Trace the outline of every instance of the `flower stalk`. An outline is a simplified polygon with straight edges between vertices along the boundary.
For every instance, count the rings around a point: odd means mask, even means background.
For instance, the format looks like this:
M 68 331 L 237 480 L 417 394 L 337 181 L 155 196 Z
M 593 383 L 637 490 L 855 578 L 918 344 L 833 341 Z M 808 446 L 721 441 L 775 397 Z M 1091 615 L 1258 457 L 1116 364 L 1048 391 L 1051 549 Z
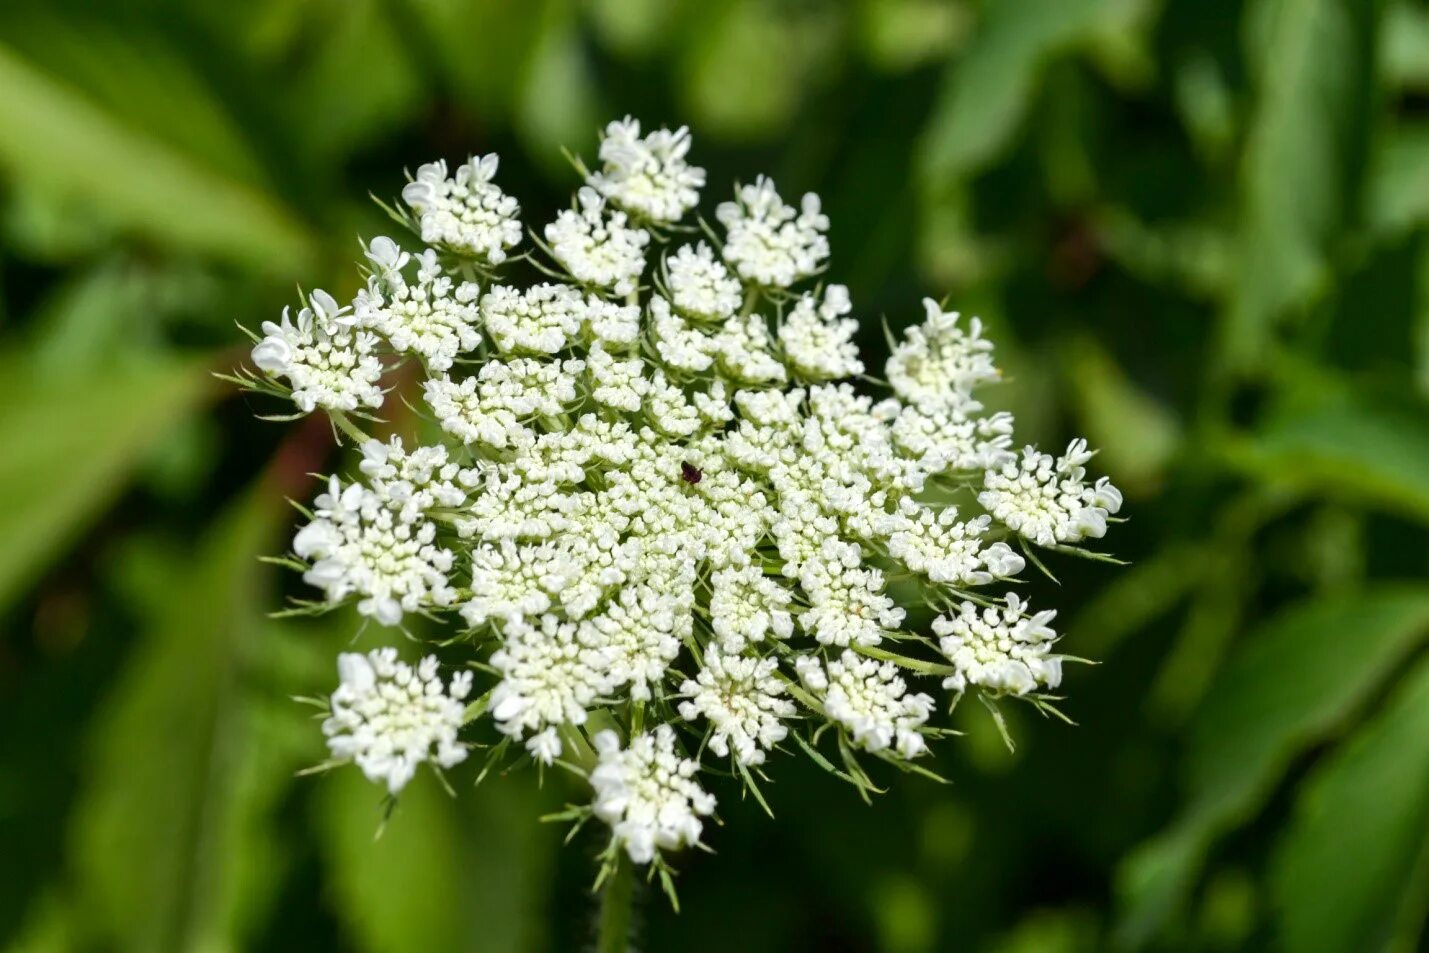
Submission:
M 636 895 L 635 866 L 628 858 L 617 855 L 614 864 L 614 868 L 606 878 L 600 890 L 597 931 L 596 953 L 627 953 L 632 947 L 632 933 L 634 926 L 634 911 Z

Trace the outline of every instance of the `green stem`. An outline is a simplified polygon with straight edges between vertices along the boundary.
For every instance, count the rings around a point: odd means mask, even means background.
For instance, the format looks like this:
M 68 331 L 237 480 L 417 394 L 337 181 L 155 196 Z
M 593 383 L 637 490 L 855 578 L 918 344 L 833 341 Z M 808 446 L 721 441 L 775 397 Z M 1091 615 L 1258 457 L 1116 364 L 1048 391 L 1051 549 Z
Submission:
M 340 431 L 353 441 L 355 446 L 360 446 L 369 439 L 369 435 L 364 432 L 351 421 L 346 414 L 340 411 L 333 411 L 328 414 Z
M 635 881 L 634 865 L 627 857 L 618 856 L 615 868 L 606 881 L 601 891 L 597 946 L 597 953 L 629 953 L 630 941 Z

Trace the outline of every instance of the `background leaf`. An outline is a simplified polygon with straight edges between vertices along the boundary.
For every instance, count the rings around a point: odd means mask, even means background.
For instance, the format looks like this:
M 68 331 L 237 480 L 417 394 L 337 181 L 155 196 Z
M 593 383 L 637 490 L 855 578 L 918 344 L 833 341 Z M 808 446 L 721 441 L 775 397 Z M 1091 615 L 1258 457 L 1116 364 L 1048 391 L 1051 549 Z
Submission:
M 1399 587 L 1314 601 L 1290 610 L 1248 640 L 1208 694 L 1190 728 L 1185 765 L 1186 804 L 1174 826 L 1125 860 L 1120 881 L 1128 905 L 1121 929 L 1127 941 L 1141 942 L 1169 917 L 1185 896 L 1212 840 L 1263 802 L 1297 753 L 1334 732 L 1375 694 L 1386 678 L 1429 633 L 1429 588 Z
M 312 238 L 292 213 L 252 186 L 235 180 L 106 113 L 101 107 L 0 44 L 0 83 L 7 91 L 0 103 L 0 167 L 33 187 L 84 201 L 117 222 L 149 238 L 209 252 L 240 263 L 293 275 L 312 262 Z
M 323 834 L 323 845 L 346 926 L 360 948 L 371 953 L 392 953 L 419 949 L 504 953 L 538 948 L 545 938 L 538 912 L 543 906 L 552 852 L 557 848 L 557 830 L 538 822 L 541 801 L 527 779 L 507 778 L 472 789 L 465 783 L 460 803 L 448 796 L 433 777 L 421 777 L 403 790 L 396 812 L 376 836 L 382 821 L 381 793 L 353 770 L 322 778 L 315 821 Z
M 240 949 L 282 882 L 283 846 L 269 825 L 277 800 L 301 761 L 265 721 L 258 697 L 277 694 L 273 686 L 255 684 L 274 634 L 263 622 L 264 573 L 255 556 L 270 547 L 284 511 L 264 486 L 254 491 L 218 521 L 188 567 L 176 567 L 152 635 L 130 660 L 106 706 L 107 717 L 97 725 L 87 773 L 94 781 L 76 806 L 72 850 L 77 889 L 93 919 L 92 929 L 106 947 L 137 952 Z M 302 725 L 306 717 L 288 702 L 289 720 Z
M 123 489 L 126 481 L 151 448 L 164 438 L 166 429 L 196 409 L 214 387 L 205 367 L 196 361 L 166 361 L 116 367 L 76 380 L 56 375 L 39 378 L 13 363 L 0 377 L 0 397 L 7 409 L 0 421 L 0 444 L 9 448 L 0 460 L 0 494 L 26 505 L 0 509 L 0 535 L 29 542 L 0 550 L 0 608 L 56 558 L 77 532 Z
M 1314 489 L 1342 498 L 1387 508 L 1421 520 L 1429 519 L 1429 430 L 1420 411 L 1353 400 L 1320 402 L 1318 407 L 1289 411 L 1272 420 L 1256 438 L 1236 448 L 1235 460 L 1269 482 Z
M 1397 927 L 1418 929 L 1419 923 L 1398 923 L 1400 909 L 1413 900 L 1414 868 L 1429 848 L 1429 693 L 1429 660 L 1421 660 L 1380 713 L 1305 782 L 1293 820 L 1274 858 L 1271 876 L 1285 949 L 1291 953 L 1329 953 L 1346 949 L 1387 949 Z M 1402 936 L 1399 949 L 1411 948 Z
M 940 96 L 932 111 L 920 150 L 920 172 L 928 184 L 957 178 L 982 166 L 1004 149 L 1026 114 L 1042 67 L 1057 51 L 1086 37 L 1120 7 L 1128 6 L 1113 0 L 996 0 L 984 6 L 983 18 L 963 55 L 949 69 Z
M 1292 306 L 1303 305 L 1326 281 L 1328 245 L 1337 228 L 1350 217 L 1355 194 L 1342 186 L 1356 159 L 1352 129 L 1361 120 L 1371 82 L 1376 3 L 1351 0 L 1254 0 L 1247 14 L 1245 41 L 1256 54 L 1258 100 L 1249 126 L 1241 167 L 1242 195 L 1237 274 L 1230 301 L 1225 344 L 1230 364 L 1242 367 L 1263 358 L 1271 328 Z

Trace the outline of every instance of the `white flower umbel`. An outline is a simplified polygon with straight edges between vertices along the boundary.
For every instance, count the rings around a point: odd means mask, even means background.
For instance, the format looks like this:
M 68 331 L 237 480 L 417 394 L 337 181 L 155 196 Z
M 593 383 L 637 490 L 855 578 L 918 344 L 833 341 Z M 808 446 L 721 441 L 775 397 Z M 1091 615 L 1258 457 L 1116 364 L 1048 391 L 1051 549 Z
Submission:
M 340 307 L 325 291 L 317 290 L 308 296 L 308 304 L 300 310 L 295 323 L 285 307 L 280 323 L 264 322 L 262 328 L 265 336 L 252 350 L 252 364 L 269 375 L 286 378 L 291 389 L 292 400 L 303 413 L 310 413 L 319 407 L 329 410 L 344 411 L 380 407 L 384 396 L 378 382 L 384 371 L 377 353 L 378 338 L 373 334 L 355 329 L 348 309 Z
M 473 551 L 470 589 L 473 597 L 460 609 L 463 620 L 473 626 L 520 617 L 536 617 L 548 611 L 579 570 L 567 548 L 553 542 L 519 545 L 510 539 L 501 539 L 498 544 L 486 544 Z
M 830 285 L 825 291 L 823 301 L 819 302 L 811 295 L 802 295 L 790 312 L 785 316 L 778 333 L 779 342 L 789 363 L 799 376 L 809 380 L 831 380 L 863 374 L 864 367 L 853 339 L 858 330 L 858 322 L 846 316 L 852 311 L 847 288 L 842 285 Z
M 341 602 L 350 595 L 358 595 L 357 611 L 388 626 L 400 623 L 404 613 L 453 605 L 457 595 L 447 579 L 454 560 L 451 551 L 436 543 L 436 524 L 392 506 L 374 491 L 357 482 L 345 486 L 333 475 L 327 492 L 316 498 L 314 509 L 315 518 L 296 533 L 292 549 L 299 558 L 312 561 L 303 578 L 323 590 L 329 602 Z
M 900 398 L 926 411 L 933 412 L 963 408 L 970 393 L 979 385 L 996 380 L 999 374 L 991 355 L 993 344 L 983 337 L 981 321 L 973 317 L 964 331 L 958 312 L 944 312 L 933 299 L 924 299 L 926 322 L 909 328 L 903 341 L 895 347 L 887 362 L 886 371 L 889 383 Z
M 923 574 L 935 582 L 966 588 L 988 585 L 997 579 L 1011 578 L 1023 570 L 1026 562 L 1005 543 L 996 542 L 984 547 L 982 538 L 991 521 L 986 515 L 966 522 L 959 520 L 956 507 L 948 507 L 936 512 L 905 497 L 901 502 L 898 517 L 889 521 L 895 528 L 888 534 L 887 548 L 890 555 L 901 562 L 912 572 Z
M 844 728 L 854 744 L 873 753 L 893 749 L 902 757 L 912 759 L 927 750 L 927 743 L 919 730 L 927 721 L 934 707 L 934 700 L 925 693 L 910 693 L 895 664 L 890 661 L 881 662 L 860 656 L 846 649 L 839 658 L 823 663 L 815 656 L 802 656 L 795 660 L 795 668 L 806 687 L 820 699 L 830 719 Z
M 551 355 L 559 352 L 578 336 L 587 318 L 588 310 L 583 297 L 578 290 L 565 285 L 542 283 L 525 290 L 499 285 L 491 287 L 480 301 L 481 318 L 498 349 L 506 353 Z
M 912 406 L 901 407 L 892 425 L 892 436 L 899 449 L 919 459 L 931 473 L 947 471 L 978 471 L 1000 467 L 1016 458 L 1012 450 L 1013 416 L 1005 411 L 983 416 L 980 402 L 970 399 L 960 405 L 945 406 L 928 411 Z
M 363 458 L 358 467 L 368 478 L 372 491 L 387 505 L 398 510 L 403 521 L 414 522 L 422 514 L 435 508 L 457 508 L 466 501 L 469 488 L 478 482 L 479 474 L 476 469 L 465 469 L 450 461 L 445 446 L 420 446 L 407 453 L 400 438 L 394 435 L 387 443 L 371 439 L 360 446 Z
M 787 737 L 788 729 L 784 722 L 796 714 L 795 706 L 789 699 L 782 680 L 776 674 L 776 659 L 722 655 L 717 647 L 711 646 L 704 658 L 704 664 L 695 679 L 686 679 L 679 690 L 690 699 L 679 704 L 680 715 L 691 722 L 704 717 L 710 722 L 711 732 L 708 745 L 711 751 L 722 757 L 731 756 L 742 765 L 755 766 L 764 763 L 767 751 Z
M 705 171 L 686 162 L 691 140 L 687 127 L 681 127 L 673 132 L 663 129 L 654 131 L 642 138 L 640 123 L 627 116 L 623 121 L 610 122 L 602 135 L 598 153 L 604 167 L 589 177 L 588 182 L 594 190 L 628 213 L 655 223 L 673 223 L 684 217 L 699 202 L 699 190 L 705 185 Z
M 471 671 L 459 672 L 444 686 L 438 675 L 438 660 L 428 655 L 414 668 L 398 660 L 396 649 L 386 648 L 364 654 L 344 653 L 338 657 L 339 686 L 330 699 L 330 713 L 321 726 L 334 761 L 352 761 L 374 782 L 382 783 L 394 796 L 412 779 L 418 766 L 427 761 L 441 768 L 450 768 L 466 759 L 469 750 L 457 737 L 464 721 L 464 701 L 472 685 Z
M 1108 516 L 1116 514 L 1122 505 L 1122 493 L 1104 477 L 1089 485 L 1085 481 L 1085 463 L 1092 457 L 1085 440 L 1074 440 L 1062 457 L 1056 459 L 1031 447 L 1024 449 L 1021 458 L 987 471 L 978 500 L 997 520 L 1041 546 L 1078 543 L 1088 538 L 1102 538 L 1106 533 Z
M 458 355 L 473 351 L 482 339 L 476 328 L 478 286 L 472 282 L 457 283 L 442 274 L 435 252 L 429 249 L 417 258 L 416 282 L 408 283 L 400 269 L 391 266 L 393 244 L 389 238 L 374 239 L 367 256 L 376 269 L 367 286 L 354 301 L 354 315 L 358 324 L 385 337 L 396 350 L 419 355 L 431 371 L 447 371 Z
M 767 288 L 785 288 L 816 273 L 831 251 L 825 234 L 829 225 L 817 194 L 805 193 L 799 211 L 784 203 L 770 178 L 760 177 L 753 184 L 740 187 L 733 202 L 722 203 L 716 210 L 716 217 L 728 233 L 722 255 L 745 281 Z
M 960 604 L 958 614 L 941 616 L 934 620 L 932 628 L 935 635 L 941 636 L 939 648 L 957 671 L 943 681 L 944 687 L 963 693 L 970 686 L 978 686 L 996 693 L 1022 695 L 1039 690 L 1054 689 L 1061 683 L 1061 657 L 1049 654 L 1058 635 L 1048 625 L 1057 613 L 1052 609 L 1028 615 L 1027 604 L 1015 593 L 1008 593 L 1004 608 L 980 607 L 966 601 Z
M 521 240 L 519 207 L 515 199 L 506 195 L 492 182 L 498 167 L 498 157 L 495 153 L 475 158 L 458 167 L 454 177 L 448 177 L 446 162 L 441 160 L 421 166 L 415 179 L 402 190 L 403 200 L 417 213 L 421 240 L 461 256 L 473 258 L 490 265 L 498 265 L 506 260 L 507 252 Z
M 553 745 L 549 736 L 541 736 L 545 729 L 566 724 L 578 726 L 585 723 L 589 706 L 609 688 L 607 655 L 584 640 L 577 626 L 546 614 L 536 627 L 514 617 L 506 622 L 504 645 L 491 655 L 490 663 L 502 676 L 490 699 L 490 712 L 500 732 L 517 739 L 529 734 L 542 737 L 533 750 L 560 754 L 560 744 Z
M 666 282 L 671 300 L 677 310 L 689 318 L 706 322 L 723 320 L 732 317 L 741 306 L 743 290 L 739 281 L 730 275 L 724 264 L 715 258 L 709 246 L 702 242 L 694 246 L 686 245 L 664 260 Z
M 879 789 L 860 762 L 917 758 L 948 729 L 934 722 L 935 700 L 914 686 L 936 671 L 950 693 L 1020 699 L 1046 712 L 1060 675 L 1048 610 L 1029 616 L 1019 595 L 1033 543 L 1072 555 L 1114 523 L 1122 498 L 1109 481 L 1086 476 L 1090 451 L 1078 440 L 1058 460 L 1032 449 L 1016 456 L 1012 415 L 985 408 L 983 388 L 1001 379 L 980 323 L 928 303 L 886 361 L 886 386 L 864 371 L 854 304 L 845 286 L 798 287 L 828 263 L 827 223 L 816 195 L 790 207 L 763 177 L 716 210 L 726 238 L 686 244 L 703 175 L 690 163 L 687 131 L 649 133 L 628 120 L 606 128 L 598 168 L 528 256 L 505 258 L 520 236 L 516 204 L 493 185 L 494 156 L 464 166 L 450 179 L 441 163 L 424 166 L 406 191 L 414 237 L 368 244 L 363 289 L 349 308 L 316 291 L 296 317 L 265 326 L 251 369 L 230 378 L 259 393 L 330 412 L 336 432 L 362 450 L 353 469 L 331 479 L 293 543 L 294 559 L 322 599 L 294 607 L 305 615 L 344 605 L 387 625 L 422 619 L 413 632 L 463 652 L 482 684 L 469 729 L 499 775 L 521 763 L 560 766 L 590 777 L 595 804 L 574 806 L 563 816 L 605 818 L 614 834 L 602 857 L 607 875 L 621 852 L 669 877 L 662 853 L 695 843 L 714 804 L 700 780 L 700 759 L 721 759 L 751 791 L 784 753 L 830 763 L 865 796 Z M 384 366 L 398 407 L 388 427 L 420 438 L 370 440 L 359 430 L 379 403 Z M 456 757 L 456 740 L 372 769 L 394 791 L 422 757 Z M 649 243 L 676 240 L 646 276 Z M 354 680 L 385 687 L 399 676 L 366 676 L 349 661 Z M 423 675 L 421 692 L 458 698 Z
M 775 579 L 766 576 L 758 566 L 748 565 L 741 568 L 725 568 L 713 573 L 709 606 L 712 628 L 725 652 L 738 655 L 749 642 L 761 642 L 767 637 L 787 640 L 793 633 L 793 618 L 789 609 L 792 593 Z
M 883 593 L 883 573 L 876 568 L 862 568 L 862 555 L 858 546 L 830 539 L 825 541 L 816 554 L 804 563 L 799 581 L 811 605 L 801 616 L 800 626 L 820 643 L 841 646 L 878 644 L 886 631 L 895 630 L 901 625 L 906 612 Z
M 545 237 L 556 260 L 579 283 L 606 290 L 617 296 L 626 296 L 634 290 L 645 265 L 644 253 L 650 237 L 646 231 L 628 226 L 626 213 L 618 211 L 606 212 L 604 200 L 592 188 L 582 188 L 577 195 L 578 208 L 561 211 L 555 221 L 545 227 Z
M 505 362 L 494 360 L 483 365 L 477 376 L 458 382 L 448 377 L 430 379 L 424 384 L 425 396 L 444 430 L 466 443 L 480 443 L 498 449 L 529 444 L 534 441 L 534 433 L 524 425 L 527 418 L 558 415 L 575 399 L 577 384 L 585 363 L 576 360 L 546 363 L 523 358 Z
M 594 814 L 612 827 L 613 838 L 636 864 L 651 863 L 657 850 L 671 850 L 698 843 L 704 826 L 700 818 L 714 813 L 715 797 L 703 790 L 695 779 L 699 765 L 695 760 L 682 757 L 675 749 L 675 733 L 669 725 L 660 725 L 652 732 L 637 736 L 623 749 L 616 734 L 608 729 L 595 735 L 594 744 L 599 761 L 589 777 L 595 792 Z

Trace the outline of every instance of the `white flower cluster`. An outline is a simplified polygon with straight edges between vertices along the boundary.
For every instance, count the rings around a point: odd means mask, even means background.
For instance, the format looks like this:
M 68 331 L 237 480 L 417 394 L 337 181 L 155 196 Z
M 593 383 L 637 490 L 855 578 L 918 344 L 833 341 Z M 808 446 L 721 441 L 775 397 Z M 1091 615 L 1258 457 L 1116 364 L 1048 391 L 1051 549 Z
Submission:
M 919 730 L 927 721 L 934 707 L 933 697 L 923 693 L 909 694 L 905 680 L 897 674 L 897 666 L 891 661 L 879 662 L 846 649 L 839 657 L 823 662 L 812 656 L 801 656 L 794 663 L 801 681 L 820 699 L 830 719 L 848 730 L 853 743 L 873 753 L 894 747 L 900 756 L 911 759 L 924 752 L 927 744 Z
M 445 160 L 421 165 L 415 179 L 403 189 L 402 198 L 418 215 L 420 238 L 424 243 L 493 265 L 499 265 L 506 259 L 508 250 L 518 244 L 521 238 L 518 203 L 495 186 L 493 180 L 498 168 L 498 157 L 495 153 L 482 157 L 475 157 L 458 168 L 454 177 L 449 177 Z
M 817 302 L 812 295 L 802 295 L 780 326 L 778 338 L 791 368 L 802 377 L 812 380 L 833 380 L 863 374 L 864 368 L 853 339 L 858 330 L 858 322 L 848 316 L 853 309 L 847 287 L 835 284 L 826 288 L 822 302 Z
M 771 180 L 761 176 L 755 183 L 738 188 L 736 201 L 722 203 L 716 210 L 716 218 L 728 231 L 723 255 L 745 281 L 769 288 L 785 288 L 816 273 L 831 251 L 825 234 L 829 225 L 817 194 L 805 193 L 799 211 L 784 203 Z
M 386 648 L 363 654 L 345 653 L 338 656 L 339 686 L 330 698 L 330 714 L 321 725 L 333 760 L 355 762 L 369 779 L 384 784 L 394 796 L 412 779 L 419 764 L 430 762 L 441 768 L 450 768 L 466 759 L 469 750 L 457 737 L 464 722 L 465 700 L 473 683 L 471 671 L 459 672 L 444 686 L 438 675 L 438 659 L 426 655 L 415 669 L 399 661 L 395 649 Z
M 699 321 L 720 321 L 733 316 L 742 303 L 743 290 L 740 282 L 730 275 L 724 264 L 716 259 L 708 244 L 701 242 L 696 245 L 681 246 L 674 255 L 668 256 L 664 262 L 671 301 L 681 314 Z
M 589 776 L 594 790 L 594 814 L 611 826 L 615 838 L 635 863 L 648 863 L 654 859 L 657 849 L 674 849 L 698 843 L 704 825 L 700 818 L 714 813 L 715 798 L 703 790 L 695 779 L 699 762 L 678 755 L 675 734 L 670 725 L 660 725 L 654 732 L 637 735 L 624 750 L 617 736 L 610 730 L 599 732 L 593 741 L 599 760 Z
M 1040 688 L 1055 689 L 1061 682 L 1061 659 L 1049 653 L 1057 636 L 1048 624 L 1056 615 L 1055 610 L 1045 610 L 1028 616 L 1026 603 L 1015 593 L 1007 593 L 1004 608 L 987 607 L 981 610 L 969 601 L 960 604 L 958 614 L 934 619 L 933 633 L 941 637 L 939 648 L 954 666 L 955 673 L 944 680 L 944 687 L 961 692 L 974 685 L 1000 692 L 1024 695 Z
M 641 139 L 639 122 L 627 116 L 623 121 L 611 122 L 605 129 L 598 151 L 604 168 L 590 177 L 591 187 L 624 210 L 655 223 L 674 223 L 682 218 L 698 204 L 700 190 L 705 184 L 704 169 L 689 165 L 686 159 L 691 143 L 688 130 L 685 126 L 673 132 L 660 129 Z
M 459 355 L 472 351 L 482 340 L 476 328 L 478 286 L 471 282 L 453 283 L 452 279 L 442 274 L 435 251 L 429 249 L 417 258 L 416 283 L 409 283 L 402 275 L 410 257 L 389 238 L 379 237 L 373 241 L 366 254 L 375 268 L 367 287 L 357 295 L 353 308 L 357 324 L 383 336 L 396 351 L 418 354 L 432 371 L 447 371 Z
M 296 323 L 291 320 L 289 310 L 285 309 L 280 323 L 264 322 L 262 327 L 265 337 L 252 349 L 252 362 L 263 372 L 288 379 L 293 402 L 303 413 L 310 413 L 318 407 L 338 411 L 352 411 L 363 407 L 380 408 L 384 395 L 378 383 L 383 368 L 376 353 L 379 338 L 368 332 L 355 329 L 356 320 L 325 291 L 317 290 L 308 296 L 308 304 L 299 311 Z
M 629 119 L 605 129 L 598 168 L 544 233 L 547 261 L 502 261 L 521 233 L 515 204 L 494 185 L 495 156 L 471 162 L 450 179 L 441 163 L 424 166 L 405 192 L 420 250 L 380 237 L 367 246 L 366 286 L 349 309 L 316 291 L 293 323 L 269 324 L 253 355 L 265 393 L 289 393 L 301 411 L 378 407 L 385 369 L 415 358 L 424 376 L 389 378 L 419 415 L 422 443 L 363 441 L 358 479 L 332 476 L 291 548 L 327 604 L 347 603 L 387 626 L 419 617 L 452 624 L 490 683 L 475 706 L 505 752 L 586 771 L 595 793 L 591 812 L 611 825 L 614 846 L 638 863 L 659 861 L 661 851 L 696 843 L 715 801 L 699 784 L 701 758 L 726 759 L 746 785 L 780 753 L 834 743 L 842 756 L 903 762 L 923 755 L 939 733 L 930 687 L 1045 703 L 1062 676 L 1049 610 L 1032 614 L 1015 591 L 1034 545 L 1069 552 L 1113 523 L 1122 497 L 1105 478 L 1089 483 L 1087 444 L 1076 440 L 1061 458 L 1013 447 L 1013 417 L 984 409 L 979 390 L 1000 378 L 981 326 L 927 301 L 925 317 L 896 344 L 886 366 L 889 393 L 861 394 L 850 379 L 863 375 L 854 305 L 846 287 L 793 288 L 822 269 L 830 252 L 816 195 L 791 208 L 763 177 L 717 208 L 724 239 L 679 244 L 705 176 L 688 162 L 689 132 L 651 132 Z M 343 656 L 343 685 L 333 703 L 333 751 L 398 789 L 420 759 L 454 764 L 465 677 L 444 691 L 427 661 L 412 676 L 390 656 Z M 440 709 L 451 732 L 421 747 L 423 714 Z
M 632 293 L 645 265 L 644 253 L 650 235 L 642 229 L 628 226 L 626 213 L 618 211 L 607 213 L 604 200 L 593 188 L 584 187 L 577 194 L 578 209 L 562 211 L 554 222 L 546 226 L 545 236 L 554 257 L 578 282 L 606 289 L 619 297 Z
M 418 509 L 359 482 L 344 485 L 333 475 L 327 492 L 316 497 L 313 520 L 300 529 L 292 542 L 295 555 L 312 563 L 304 575 L 305 581 L 324 590 L 328 602 L 339 603 L 356 594 L 358 612 L 387 625 L 398 625 L 405 613 L 453 605 L 458 595 L 447 579 L 454 560 L 451 550 L 436 543 L 437 526 Z
M 784 683 L 777 676 L 777 659 L 735 655 L 726 659 L 717 646 L 712 646 L 705 656 L 703 666 L 696 679 L 686 679 L 680 690 L 691 699 L 679 705 L 680 716 L 691 721 L 706 717 L 714 728 L 709 743 L 710 750 L 721 757 L 732 756 L 741 764 L 752 766 L 764 763 L 766 751 L 785 739 L 789 733 L 785 721 L 796 714 L 795 706 L 788 698 Z
M 1063 456 L 1056 459 L 1031 447 L 1024 449 L 1020 460 L 1012 460 L 988 471 L 978 501 L 997 519 L 1013 530 L 1043 546 L 1078 543 L 1088 538 L 1100 538 L 1105 535 L 1108 517 L 1120 511 L 1122 494 L 1104 477 L 1088 486 L 1084 465 L 1093 456 L 1084 439 L 1071 442 Z

